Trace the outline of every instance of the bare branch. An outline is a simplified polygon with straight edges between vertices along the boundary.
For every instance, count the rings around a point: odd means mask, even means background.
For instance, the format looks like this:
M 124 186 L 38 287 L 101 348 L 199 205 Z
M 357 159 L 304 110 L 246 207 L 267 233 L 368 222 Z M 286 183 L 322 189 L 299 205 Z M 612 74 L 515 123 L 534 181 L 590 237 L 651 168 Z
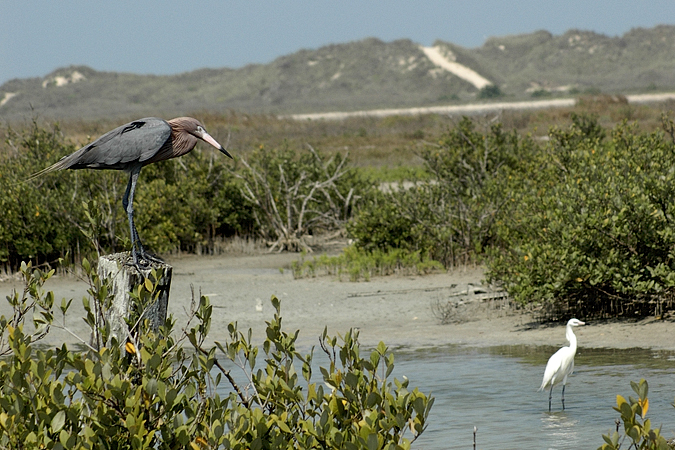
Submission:
M 242 195 L 255 206 L 254 216 L 260 226 L 264 236 L 270 237 L 270 251 L 289 249 L 298 249 L 311 250 L 304 237 L 314 229 L 332 229 L 342 226 L 349 213 L 351 204 L 356 197 L 353 186 L 345 197 L 337 186 L 340 180 L 347 172 L 347 156 L 335 156 L 325 160 L 309 143 L 307 147 L 312 156 L 298 160 L 291 154 L 265 155 L 259 163 L 241 160 L 246 170 L 236 176 L 243 180 Z

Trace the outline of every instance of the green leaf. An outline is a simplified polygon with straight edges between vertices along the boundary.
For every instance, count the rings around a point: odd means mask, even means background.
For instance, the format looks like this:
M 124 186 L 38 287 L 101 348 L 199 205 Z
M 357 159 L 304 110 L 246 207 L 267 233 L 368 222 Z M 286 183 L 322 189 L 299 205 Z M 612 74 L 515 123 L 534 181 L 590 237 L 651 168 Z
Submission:
M 158 388 L 158 381 L 155 379 L 151 379 L 147 381 L 145 388 L 146 392 L 151 396 L 153 396 L 157 394 Z
M 51 427 L 52 433 L 57 433 L 61 431 L 64 426 L 66 418 L 66 414 L 65 411 L 61 410 L 56 413 L 52 419 L 51 423 Z
M 367 446 L 368 450 L 378 450 L 379 446 L 378 438 L 377 434 L 373 433 L 369 435 L 368 434 L 367 442 Z
M 286 423 L 282 420 L 277 419 L 276 424 L 277 422 L 277 425 L 284 433 L 291 434 L 291 430 Z
M 271 302 L 276 312 L 276 314 L 280 314 L 280 300 L 274 295 L 272 295 L 271 300 Z

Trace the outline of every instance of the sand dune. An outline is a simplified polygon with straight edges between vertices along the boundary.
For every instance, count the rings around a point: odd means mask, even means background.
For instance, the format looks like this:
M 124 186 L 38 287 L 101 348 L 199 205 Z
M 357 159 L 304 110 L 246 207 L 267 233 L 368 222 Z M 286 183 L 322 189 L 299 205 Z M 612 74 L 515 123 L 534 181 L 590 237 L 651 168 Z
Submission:
M 441 52 L 441 48 L 437 46 L 433 47 L 420 47 L 430 61 L 439 67 L 472 84 L 478 89 L 482 89 L 484 87 L 493 83 L 473 70 L 448 58 Z

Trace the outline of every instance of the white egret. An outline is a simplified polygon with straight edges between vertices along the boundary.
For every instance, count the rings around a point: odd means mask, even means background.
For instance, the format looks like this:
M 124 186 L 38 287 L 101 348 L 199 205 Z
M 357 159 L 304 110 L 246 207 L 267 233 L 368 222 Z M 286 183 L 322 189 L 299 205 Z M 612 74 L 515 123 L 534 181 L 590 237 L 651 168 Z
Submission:
M 586 323 L 574 318 L 568 321 L 566 328 L 566 337 L 571 345 L 563 347 L 551 356 L 547 363 L 542 383 L 539 391 L 546 389 L 550 386 L 549 401 L 549 411 L 551 411 L 551 400 L 553 387 L 558 384 L 562 383 L 562 402 L 563 410 L 565 409 L 564 398 L 565 387 L 568 376 L 573 372 L 574 366 L 574 359 L 577 348 L 577 339 L 573 331 L 573 327 L 584 325 Z

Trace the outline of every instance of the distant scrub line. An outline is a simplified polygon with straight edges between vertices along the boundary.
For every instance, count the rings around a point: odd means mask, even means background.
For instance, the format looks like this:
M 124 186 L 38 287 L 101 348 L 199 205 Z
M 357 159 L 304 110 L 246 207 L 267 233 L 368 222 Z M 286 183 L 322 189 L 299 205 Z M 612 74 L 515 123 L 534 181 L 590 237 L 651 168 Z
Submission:
M 400 171 L 413 183 L 413 188 L 379 192 L 373 173 L 351 168 L 346 155 L 327 156 L 311 148 L 294 149 L 288 144 L 255 150 L 231 164 L 200 150 L 185 158 L 146 167 L 137 195 L 137 225 L 144 243 L 158 253 L 214 248 L 217 241 L 230 236 L 258 237 L 282 249 L 305 249 L 305 236 L 344 228 L 354 243 L 339 257 L 304 258 L 292 267 L 296 277 L 325 273 L 356 280 L 402 271 L 421 273 L 474 262 L 485 264 L 488 281 L 501 284 L 515 301 L 541 305 L 549 317 L 664 314 L 671 308 L 675 290 L 675 234 L 672 227 L 675 216 L 675 124 L 664 114 L 659 131 L 642 131 L 625 121 L 608 131 L 595 116 L 572 113 L 570 125 L 551 127 L 546 141 L 536 140 L 530 135 L 506 130 L 502 123 L 465 119 L 415 149 L 423 162 L 423 169 Z M 57 128 L 33 124 L 20 132 L 8 128 L 1 174 L 0 259 L 9 268 L 17 268 L 22 261 L 51 262 L 69 253 L 71 261 L 96 252 L 118 251 L 128 247 L 127 223 L 119 202 L 126 180 L 125 174 L 111 171 L 81 171 L 51 175 L 24 183 L 25 178 L 73 150 Z

